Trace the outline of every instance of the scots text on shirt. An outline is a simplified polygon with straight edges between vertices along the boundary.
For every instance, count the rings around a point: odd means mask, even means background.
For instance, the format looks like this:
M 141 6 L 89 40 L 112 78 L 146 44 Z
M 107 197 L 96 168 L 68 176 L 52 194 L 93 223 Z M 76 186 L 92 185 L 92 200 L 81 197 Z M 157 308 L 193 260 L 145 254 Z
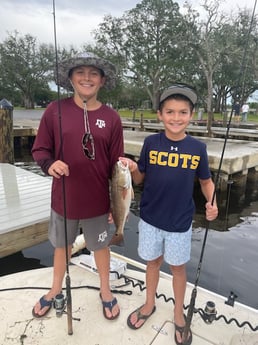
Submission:
M 184 169 L 193 169 L 193 170 L 197 169 L 198 165 L 199 165 L 200 157 L 199 155 L 195 155 L 180 153 L 171 153 L 163 151 L 150 150 L 149 155 L 149 163 L 153 165 L 167 166 L 172 167 L 180 167 Z

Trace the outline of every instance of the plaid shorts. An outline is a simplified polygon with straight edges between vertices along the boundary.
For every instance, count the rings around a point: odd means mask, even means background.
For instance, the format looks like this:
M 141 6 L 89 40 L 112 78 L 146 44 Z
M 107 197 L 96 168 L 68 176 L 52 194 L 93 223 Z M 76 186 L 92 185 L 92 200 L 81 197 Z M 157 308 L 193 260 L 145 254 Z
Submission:
M 153 226 L 140 219 L 139 226 L 139 236 L 138 253 L 141 258 L 147 261 L 153 260 L 163 255 L 164 261 L 171 265 L 178 266 L 184 264 L 190 260 L 191 246 L 192 226 L 185 232 L 180 233 L 176 232 L 168 232 Z

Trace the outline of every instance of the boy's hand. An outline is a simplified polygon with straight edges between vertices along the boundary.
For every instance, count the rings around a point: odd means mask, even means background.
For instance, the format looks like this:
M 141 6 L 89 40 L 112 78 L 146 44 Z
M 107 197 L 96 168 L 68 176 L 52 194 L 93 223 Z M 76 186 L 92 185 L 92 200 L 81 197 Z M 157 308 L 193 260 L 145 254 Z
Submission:
M 124 157 L 119 157 L 119 161 L 120 161 L 126 166 L 128 165 L 129 170 L 131 173 L 135 171 L 137 168 L 137 163 L 134 161 L 128 158 Z
M 69 168 L 67 164 L 60 160 L 56 160 L 49 168 L 48 171 L 49 175 L 50 175 L 54 177 L 59 179 L 61 176 L 66 175 L 64 176 L 69 176 Z
M 206 208 L 206 219 L 209 221 L 211 221 L 217 218 L 218 214 L 218 210 L 217 205 L 213 204 L 212 206 L 211 202 L 207 202 L 205 206 Z

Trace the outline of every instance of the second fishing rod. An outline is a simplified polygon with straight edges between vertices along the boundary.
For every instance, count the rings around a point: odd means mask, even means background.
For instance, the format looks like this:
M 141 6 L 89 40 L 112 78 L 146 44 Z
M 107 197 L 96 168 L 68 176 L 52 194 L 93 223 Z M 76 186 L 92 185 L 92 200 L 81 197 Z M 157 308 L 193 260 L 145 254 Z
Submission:
M 229 119 L 227 124 L 227 128 L 224 141 L 219 164 L 214 183 L 215 187 L 211 202 L 213 206 L 215 200 L 217 188 L 219 183 L 221 170 L 224 158 L 224 154 L 226 149 L 227 142 L 229 138 L 229 133 L 234 112 L 236 102 L 239 100 L 243 101 L 243 96 L 245 83 L 247 64 L 247 52 L 251 31 L 255 15 L 257 0 L 255 0 L 254 4 L 253 11 L 245 43 L 245 47 L 242 59 L 240 66 L 239 75 L 239 83 L 236 87 L 232 96 L 233 98 L 233 102 L 231 111 Z M 190 301 L 186 318 L 186 323 L 184 328 L 182 345 L 187 344 L 187 338 L 189 333 L 194 311 L 195 307 L 195 303 L 197 295 L 197 289 L 199 282 L 204 253 L 206 245 L 208 233 L 210 227 L 210 223 L 208 220 L 206 223 L 206 227 L 202 246 L 198 265 L 193 289 L 191 295 Z

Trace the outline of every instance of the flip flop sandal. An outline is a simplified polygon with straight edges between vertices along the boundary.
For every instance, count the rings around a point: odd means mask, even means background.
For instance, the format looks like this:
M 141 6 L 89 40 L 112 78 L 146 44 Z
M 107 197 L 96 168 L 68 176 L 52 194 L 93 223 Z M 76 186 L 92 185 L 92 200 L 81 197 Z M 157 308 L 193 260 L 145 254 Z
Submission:
M 148 315 L 143 315 L 140 311 L 140 309 L 145 305 L 143 305 L 141 306 L 135 310 L 128 316 L 127 320 L 127 324 L 129 327 L 130 328 L 134 330 L 140 329 L 145 323 L 148 319 L 156 310 L 156 306 L 153 307 L 152 312 Z M 133 324 L 131 322 L 131 317 L 135 312 L 137 315 L 137 320 L 135 324 Z M 138 327 L 137 327 L 134 325 L 138 323 L 139 320 L 144 320 L 144 322 Z
M 175 324 L 174 323 L 175 328 L 175 332 L 174 337 L 175 343 L 178 345 L 190 345 L 192 342 L 192 334 L 191 329 L 189 329 L 188 338 L 185 342 L 179 342 L 177 339 L 176 331 L 177 332 L 179 332 L 182 339 L 185 328 L 185 326 L 181 327 Z
M 109 320 L 113 320 L 117 318 L 118 318 L 118 317 L 120 313 L 120 309 L 117 315 L 109 317 L 107 316 L 105 308 L 108 308 L 112 314 L 112 310 L 113 308 L 117 303 L 117 299 L 115 298 L 113 298 L 113 300 L 108 302 L 104 301 L 103 300 L 101 294 L 99 294 L 102 304 L 103 308 L 103 314 L 105 318 Z
M 39 301 L 40 305 L 40 309 L 41 311 L 44 307 L 48 307 L 48 309 L 44 312 L 46 313 L 41 314 L 35 313 L 34 306 L 32 310 L 32 315 L 36 318 L 40 318 L 46 316 L 46 315 L 50 310 L 52 306 L 53 302 L 53 300 L 47 301 L 44 297 L 46 296 L 42 296 Z

